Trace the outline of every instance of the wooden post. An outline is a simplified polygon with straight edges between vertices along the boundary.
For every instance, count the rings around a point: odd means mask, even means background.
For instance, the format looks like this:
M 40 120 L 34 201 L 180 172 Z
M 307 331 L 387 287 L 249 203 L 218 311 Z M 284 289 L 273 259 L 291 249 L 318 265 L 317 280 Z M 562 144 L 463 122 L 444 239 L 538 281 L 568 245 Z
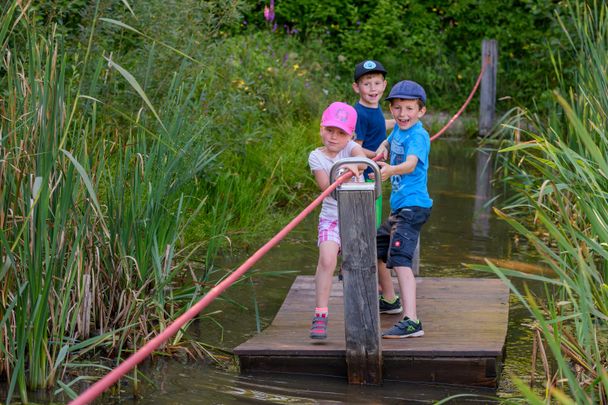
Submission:
M 377 274 L 375 194 L 374 183 L 345 183 L 337 190 L 342 257 L 342 271 L 344 286 L 344 312 L 346 347 L 346 359 L 348 371 L 348 381 L 352 384 L 363 384 L 378 385 L 382 383 L 382 356 L 379 315 Z
M 480 89 L 480 104 L 479 127 L 479 136 L 485 136 L 489 135 L 494 124 L 495 116 L 496 92 L 496 82 L 498 57 L 497 40 L 482 40 L 482 67 L 486 60 L 489 61 L 481 80 Z

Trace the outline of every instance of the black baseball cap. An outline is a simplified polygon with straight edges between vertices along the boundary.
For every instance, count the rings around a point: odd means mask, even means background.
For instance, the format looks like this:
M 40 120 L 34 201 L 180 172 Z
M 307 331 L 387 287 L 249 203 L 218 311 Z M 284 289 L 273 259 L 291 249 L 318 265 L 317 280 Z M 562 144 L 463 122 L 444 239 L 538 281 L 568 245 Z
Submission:
M 354 80 L 355 82 L 362 76 L 369 73 L 380 73 L 384 76 L 386 76 L 387 72 L 381 63 L 377 61 L 373 60 L 366 60 L 359 63 L 355 66 L 354 75 Z

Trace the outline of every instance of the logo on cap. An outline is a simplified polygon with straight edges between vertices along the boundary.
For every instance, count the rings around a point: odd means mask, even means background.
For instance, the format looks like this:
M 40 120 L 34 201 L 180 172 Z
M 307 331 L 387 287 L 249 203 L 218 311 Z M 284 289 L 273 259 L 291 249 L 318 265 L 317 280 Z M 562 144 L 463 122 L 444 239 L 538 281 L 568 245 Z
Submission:
M 377 64 L 372 61 L 370 60 L 371 61 L 366 61 L 363 65 L 364 68 L 369 70 L 372 69 L 376 68 Z
M 344 122 L 346 122 L 348 119 L 348 113 L 347 111 L 343 109 L 340 109 L 336 111 L 336 117 L 339 121 Z

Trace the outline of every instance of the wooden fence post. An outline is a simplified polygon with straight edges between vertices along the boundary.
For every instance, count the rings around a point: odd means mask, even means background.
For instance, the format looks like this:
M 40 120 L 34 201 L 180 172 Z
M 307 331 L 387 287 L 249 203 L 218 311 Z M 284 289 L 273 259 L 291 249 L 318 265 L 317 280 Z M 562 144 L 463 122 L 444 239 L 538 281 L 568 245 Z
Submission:
M 479 127 L 479 136 L 486 136 L 490 134 L 495 121 L 496 89 L 496 84 L 498 57 L 497 41 L 484 39 L 482 42 L 482 67 L 487 59 L 489 63 L 482 77 L 480 87 L 480 104 Z
M 381 193 L 374 183 L 344 183 L 337 191 L 342 258 L 342 267 L 344 298 L 344 314 L 346 345 L 346 359 L 348 371 L 348 381 L 352 384 L 363 384 L 378 385 L 382 383 L 382 356 L 378 299 L 376 240 L 376 216 L 375 209 L 376 193 Z

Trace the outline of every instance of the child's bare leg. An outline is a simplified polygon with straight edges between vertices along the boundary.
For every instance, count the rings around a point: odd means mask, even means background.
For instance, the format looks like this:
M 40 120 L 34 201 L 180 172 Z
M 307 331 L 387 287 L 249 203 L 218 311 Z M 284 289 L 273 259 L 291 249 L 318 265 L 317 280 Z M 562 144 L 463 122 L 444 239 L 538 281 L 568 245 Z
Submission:
M 327 308 L 332 285 L 332 277 L 337 264 L 337 258 L 339 250 L 339 245 L 333 241 L 325 241 L 320 244 L 319 249 L 319 258 L 315 277 L 316 295 L 316 304 L 317 308 Z
M 398 278 L 400 292 L 405 308 L 405 316 L 414 320 L 418 320 L 416 305 L 416 281 L 412 269 L 409 267 L 400 267 L 398 266 L 394 268 Z
M 389 301 L 392 301 L 395 297 L 395 290 L 393 284 L 391 275 L 390 270 L 386 268 L 386 264 L 382 261 L 378 259 L 378 282 L 380 286 L 382 293 L 383 297 Z

